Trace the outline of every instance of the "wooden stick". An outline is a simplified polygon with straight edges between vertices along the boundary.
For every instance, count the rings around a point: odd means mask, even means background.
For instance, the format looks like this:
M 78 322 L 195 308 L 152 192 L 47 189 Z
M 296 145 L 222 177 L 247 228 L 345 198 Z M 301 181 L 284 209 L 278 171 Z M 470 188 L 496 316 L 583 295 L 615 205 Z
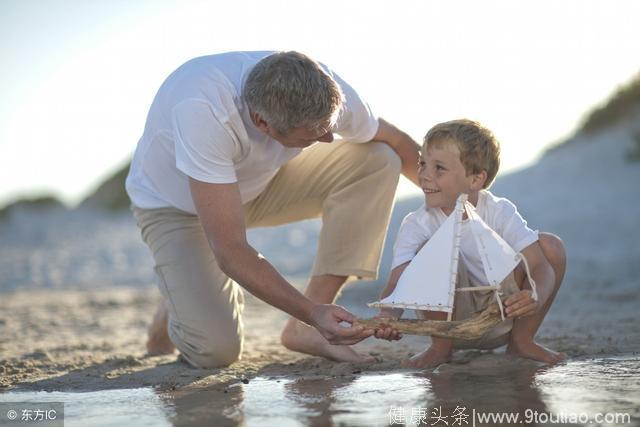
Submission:
M 368 328 L 376 329 L 389 327 L 405 334 L 415 335 L 434 336 L 444 338 L 467 340 L 471 340 L 480 338 L 490 329 L 502 321 L 500 309 L 495 299 L 487 308 L 478 314 L 470 318 L 459 321 L 444 321 L 401 319 L 399 320 L 379 318 L 366 319 L 356 319 L 353 325 Z

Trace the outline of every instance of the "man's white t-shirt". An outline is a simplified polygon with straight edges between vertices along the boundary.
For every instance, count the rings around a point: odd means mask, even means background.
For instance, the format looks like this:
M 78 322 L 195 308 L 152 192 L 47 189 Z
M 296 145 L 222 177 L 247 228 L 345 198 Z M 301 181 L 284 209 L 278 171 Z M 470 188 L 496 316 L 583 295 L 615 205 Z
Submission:
M 251 120 L 248 108 L 242 97 L 242 89 L 247 76 L 256 63 L 273 52 L 233 52 L 196 58 L 187 62 L 171 74 L 159 89 L 149 111 L 143 135 L 139 141 L 126 182 L 127 192 L 135 206 L 147 209 L 173 207 L 196 214 L 188 183 L 188 177 L 208 183 L 238 183 L 242 202 L 246 203 L 257 197 L 265 188 L 281 166 L 301 152 L 301 148 L 288 148 L 258 130 Z M 323 64 L 322 66 L 340 86 L 345 96 L 344 107 L 333 130 L 343 140 L 351 142 L 366 142 L 373 138 L 378 128 L 378 121 L 365 101 L 345 82 Z
M 538 240 L 538 231 L 530 229 L 526 222 L 518 212 L 514 204 L 507 199 L 497 197 L 487 190 L 480 190 L 476 211 L 483 221 L 507 242 L 515 252 L 519 252 Z M 447 218 L 442 209 L 438 208 L 427 209 L 424 203 L 419 209 L 407 215 L 401 225 L 394 248 L 393 268 L 412 260 L 427 240 L 429 240 Z M 461 260 L 469 273 L 471 284 L 478 286 L 485 286 L 489 284 L 483 269 L 482 261 L 472 234 L 467 228 L 470 224 L 465 220 L 462 225 L 460 247 Z

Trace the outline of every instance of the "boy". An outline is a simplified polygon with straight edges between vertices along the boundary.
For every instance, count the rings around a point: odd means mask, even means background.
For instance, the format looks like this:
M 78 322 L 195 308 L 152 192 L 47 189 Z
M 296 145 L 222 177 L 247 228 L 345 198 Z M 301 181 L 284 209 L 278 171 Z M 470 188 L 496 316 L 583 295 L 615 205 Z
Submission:
M 433 127 L 425 136 L 418 167 L 419 181 L 425 195 L 425 204 L 404 219 L 396 240 L 391 276 L 380 298 L 386 297 L 392 293 L 401 274 L 415 255 L 454 209 L 458 196 L 465 192 L 481 218 L 505 240 L 517 252 L 521 252 L 528 261 L 532 278 L 538 286 L 538 300 L 533 300 L 531 288 L 521 263 L 512 274 L 519 289 L 504 301 L 506 320 L 489 331 L 480 339 L 469 342 L 433 337 L 431 347 L 403 362 L 403 366 L 419 368 L 435 367 L 450 360 L 454 348 L 495 348 L 507 344 L 507 353 L 551 364 L 562 360 L 567 356 L 545 348 L 535 342 L 534 337 L 555 297 L 563 277 L 566 263 L 563 244 L 557 236 L 531 230 L 509 200 L 495 196 L 487 190 L 498 172 L 500 150 L 498 141 L 490 131 L 478 123 L 467 119 L 441 123 Z M 466 245 L 463 238 L 458 287 L 488 284 L 475 243 L 471 239 Z M 492 296 L 481 292 L 456 292 L 454 316 L 456 320 L 467 318 L 479 309 L 485 308 Z M 375 331 L 375 337 L 391 340 L 400 338 L 399 332 L 389 328 L 380 328 Z M 446 320 L 446 313 L 434 311 L 417 311 L 418 318 L 433 320 Z M 402 309 L 382 308 L 378 316 L 397 318 L 402 314 Z

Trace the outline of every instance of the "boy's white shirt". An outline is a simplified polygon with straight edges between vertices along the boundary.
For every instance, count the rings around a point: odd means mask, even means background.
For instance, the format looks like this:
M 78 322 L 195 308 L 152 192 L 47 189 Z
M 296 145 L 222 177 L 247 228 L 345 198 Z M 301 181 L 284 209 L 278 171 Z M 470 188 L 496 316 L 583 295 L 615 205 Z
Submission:
M 500 235 L 516 252 L 520 252 L 527 247 L 538 240 L 538 231 L 529 228 L 513 203 L 505 198 L 497 197 L 487 190 L 480 190 L 476 211 L 485 223 Z M 392 265 L 392 269 L 413 259 L 425 242 L 430 239 L 447 217 L 440 208 L 427 209 L 424 203 L 419 209 L 407 215 L 401 225 L 394 247 L 394 255 Z M 462 226 L 462 231 L 460 245 L 460 260 L 467 269 L 471 283 L 477 286 L 483 286 L 488 284 L 476 243 L 470 231 L 468 221 L 464 220 Z
M 257 62 L 273 52 L 233 52 L 196 58 L 185 63 L 169 76 L 158 91 L 150 109 L 143 134 L 138 144 L 126 183 L 126 189 L 134 205 L 149 209 L 165 207 L 173 207 L 195 214 L 187 177 L 210 183 L 238 183 L 242 202 L 246 203 L 257 197 L 265 188 L 281 166 L 300 153 L 303 149 L 286 147 L 258 130 L 252 123 L 247 106 L 242 97 L 242 89 L 247 76 Z M 378 128 L 378 121 L 368 105 L 347 83 L 325 66 L 320 65 L 339 83 L 345 96 L 344 107 L 333 130 L 343 140 L 351 142 L 366 142 L 373 138 Z

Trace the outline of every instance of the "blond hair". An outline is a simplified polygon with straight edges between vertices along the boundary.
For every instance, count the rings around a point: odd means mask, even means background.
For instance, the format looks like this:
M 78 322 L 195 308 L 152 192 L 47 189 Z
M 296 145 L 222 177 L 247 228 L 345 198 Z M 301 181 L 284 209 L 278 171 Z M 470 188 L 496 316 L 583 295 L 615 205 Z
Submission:
M 327 124 L 331 127 L 335 124 L 344 100 L 344 96 L 337 82 L 316 62 L 302 53 L 292 51 L 273 53 L 259 61 L 249 73 L 243 89 L 243 96 L 252 112 L 260 114 L 269 125 L 281 134 L 286 135 L 294 128 L 303 127 L 316 131 L 328 131 Z
M 467 119 L 459 119 L 437 124 L 428 131 L 424 138 L 423 150 L 429 147 L 439 147 L 446 143 L 455 143 L 460 153 L 460 160 L 464 167 L 467 175 L 480 173 L 484 170 L 487 175 L 483 188 L 488 188 L 496 177 L 500 164 L 500 146 L 499 142 L 491 131 L 477 122 Z

